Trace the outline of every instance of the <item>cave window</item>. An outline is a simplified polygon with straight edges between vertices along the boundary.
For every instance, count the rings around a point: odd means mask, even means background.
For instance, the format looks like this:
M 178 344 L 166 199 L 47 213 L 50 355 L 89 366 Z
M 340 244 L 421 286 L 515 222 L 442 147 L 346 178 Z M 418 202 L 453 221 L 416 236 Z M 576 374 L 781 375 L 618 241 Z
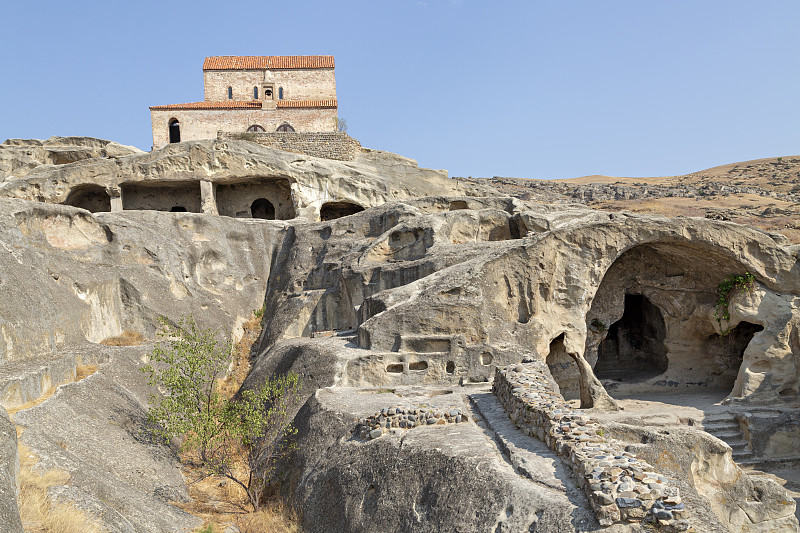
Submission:
M 275 207 L 270 201 L 264 198 L 259 198 L 251 203 L 251 214 L 252 218 L 275 220 Z
M 666 335 L 666 328 L 661 310 L 644 295 L 626 294 L 624 300 L 624 311 L 621 319 L 609 327 L 607 335 L 598 348 L 598 359 L 594 369 L 596 376 L 600 379 L 609 379 L 622 382 L 640 382 L 662 374 L 667 368 L 668 363 L 666 347 L 664 343 Z
M 253 97 L 254 99 L 258 99 L 258 88 L 259 87 L 255 86 L 253 88 Z
M 181 139 L 180 130 L 180 124 L 177 118 L 172 118 L 169 122 L 169 143 L 179 143 Z
M 551 341 L 548 354 L 546 358 L 546 363 L 554 380 L 558 385 L 562 396 L 567 400 L 576 399 L 580 397 L 580 372 L 575 361 L 568 353 L 565 346 L 565 334 L 562 333 Z
M 93 185 L 86 185 L 77 187 L 70 192 L 64 203 L 68 205 L 85 209 L 93 213 L 100 212 L 111 212 L 110 197 L 104 187 Z
M 228 94 L 228 99 L 233 99 L 233 93 L 232 86 L 228 86 L 228 90 L 227 88 Z
M 283 88 L 281 87 L 279 87 L 278 92 L 278 97 L 281 101 L 284 97 L 283 94 Z
M 327 221 L 336 219 L 363 211 L 363 207 L 357 204 L 348 202 L 329 202 L 322 205 L 320 212 L 320 217 L 321 221 Z

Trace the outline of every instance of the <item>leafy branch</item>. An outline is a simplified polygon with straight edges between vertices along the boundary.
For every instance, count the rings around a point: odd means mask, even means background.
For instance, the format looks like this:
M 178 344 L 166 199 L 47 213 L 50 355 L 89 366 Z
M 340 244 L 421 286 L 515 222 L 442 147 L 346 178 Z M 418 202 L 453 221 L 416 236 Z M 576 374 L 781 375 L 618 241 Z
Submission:
M 264 489 L 273 477 L 276 461 L 292 452 L 296 430 L 291 424 L 293 408 L 299 397 L 300 379 L 293 374 L 274 377 L 257 387 L 242 391 L 229 400 L 220 393 L 220 378 L 224 375 L 231 353 L 231 343 L 220 341 L 212 330 L 199 328 L 190 315 L 174 325 L 162 316 L 161 340 L 151 354 L 151 363 L 141 368 L 149 377 L 149 384 L 164 393 L 151 395 L 149 417 L 154 426 L 154 432 L 167 442 L 182 436 L 181 452 L 190 455 L 207 476 L 219 475 L 229 479 L 244 489 L 254 510 L 259 510 Z M 246 468 L 239 468 L 243 461 Z
M 731 295 L 738 291 L 751 291 L 754 289 L 755 277 L 749 271 L 741 275 L 735 274 L 731 274 L 718 284 L 717 289 L 717 300 L 715 306 L 715 317 L 718 322 L 730 320 L 730 312 L 729 308 Z

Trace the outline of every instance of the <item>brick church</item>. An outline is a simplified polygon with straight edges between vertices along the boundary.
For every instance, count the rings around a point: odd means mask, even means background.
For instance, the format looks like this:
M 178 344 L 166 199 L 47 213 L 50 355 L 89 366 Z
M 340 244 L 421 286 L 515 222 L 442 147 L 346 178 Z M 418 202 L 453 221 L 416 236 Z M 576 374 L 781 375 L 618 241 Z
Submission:
M 336 122 L 338 114 L 333 56 L 218 56 L 206 58 L 203 65 L 204 83 L 204 102 L 150 106 L 154 148 L 160 148 L 171 142 L 216 138 L 219 131 L 226 133 L 253 132 L 329 132 L 337 130 Z

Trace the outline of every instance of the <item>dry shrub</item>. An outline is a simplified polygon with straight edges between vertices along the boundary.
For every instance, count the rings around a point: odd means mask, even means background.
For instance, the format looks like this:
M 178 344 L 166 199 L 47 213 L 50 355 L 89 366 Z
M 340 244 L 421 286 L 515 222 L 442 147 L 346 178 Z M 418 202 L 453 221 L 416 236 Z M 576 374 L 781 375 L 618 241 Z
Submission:
M 103 533 L 104 529 L 100 526 L 94 518 L 68 503 L 54 503 L 49 500 L 47 494 L 48 488 L 65 484 L 69 477 L 67 472 L 56 470 L 51 470 L 41 473 L 34 469 L 37 459 L 26 446 L 21 445 L 19 449 L 20 461 L 20 491 L 18 503 L 20 513 L 26 533 Z
M 132 331 L 125 330 L 121 335 L 107 338 L 101 341 L 100 344 L 110 346 L 134 346 L 142 344 L 144 342 L 144 338 L 141 333 Z

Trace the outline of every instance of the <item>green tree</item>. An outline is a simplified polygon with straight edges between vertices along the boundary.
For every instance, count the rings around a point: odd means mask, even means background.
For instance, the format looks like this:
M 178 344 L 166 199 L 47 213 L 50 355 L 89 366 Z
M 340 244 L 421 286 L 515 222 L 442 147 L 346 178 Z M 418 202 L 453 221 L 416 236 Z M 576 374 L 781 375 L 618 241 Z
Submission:
M 212 330 L 199 328 L 191 315 L 174 325 L 162 317 L 163 330 L 159 334 L 161 340 L 151 353 L 151 362 L 141 370 L 149 375 L 149 384 L 158 388 L 161 394 L 151 394 L 149 417 L 157 434 L 167 442 L 182 436 L 181 452 L 191 457 L 207 476 L 217 475 L 226 477 L 244 489 L 254 510 L 259 510 L 264 489 L 273 477 L 276 461 L 293 451 L 296 430 L 291 424 L 291 412 L 299 395 L 300 379 L 294 374 L 273 377 L 258 387 L 242 391 L 229 400 L 219 393 L 219 380 L 224 375 L 231 356 L 231 344 L 220 340 Z M 237 468 L 243 461 L 245 468 Z

